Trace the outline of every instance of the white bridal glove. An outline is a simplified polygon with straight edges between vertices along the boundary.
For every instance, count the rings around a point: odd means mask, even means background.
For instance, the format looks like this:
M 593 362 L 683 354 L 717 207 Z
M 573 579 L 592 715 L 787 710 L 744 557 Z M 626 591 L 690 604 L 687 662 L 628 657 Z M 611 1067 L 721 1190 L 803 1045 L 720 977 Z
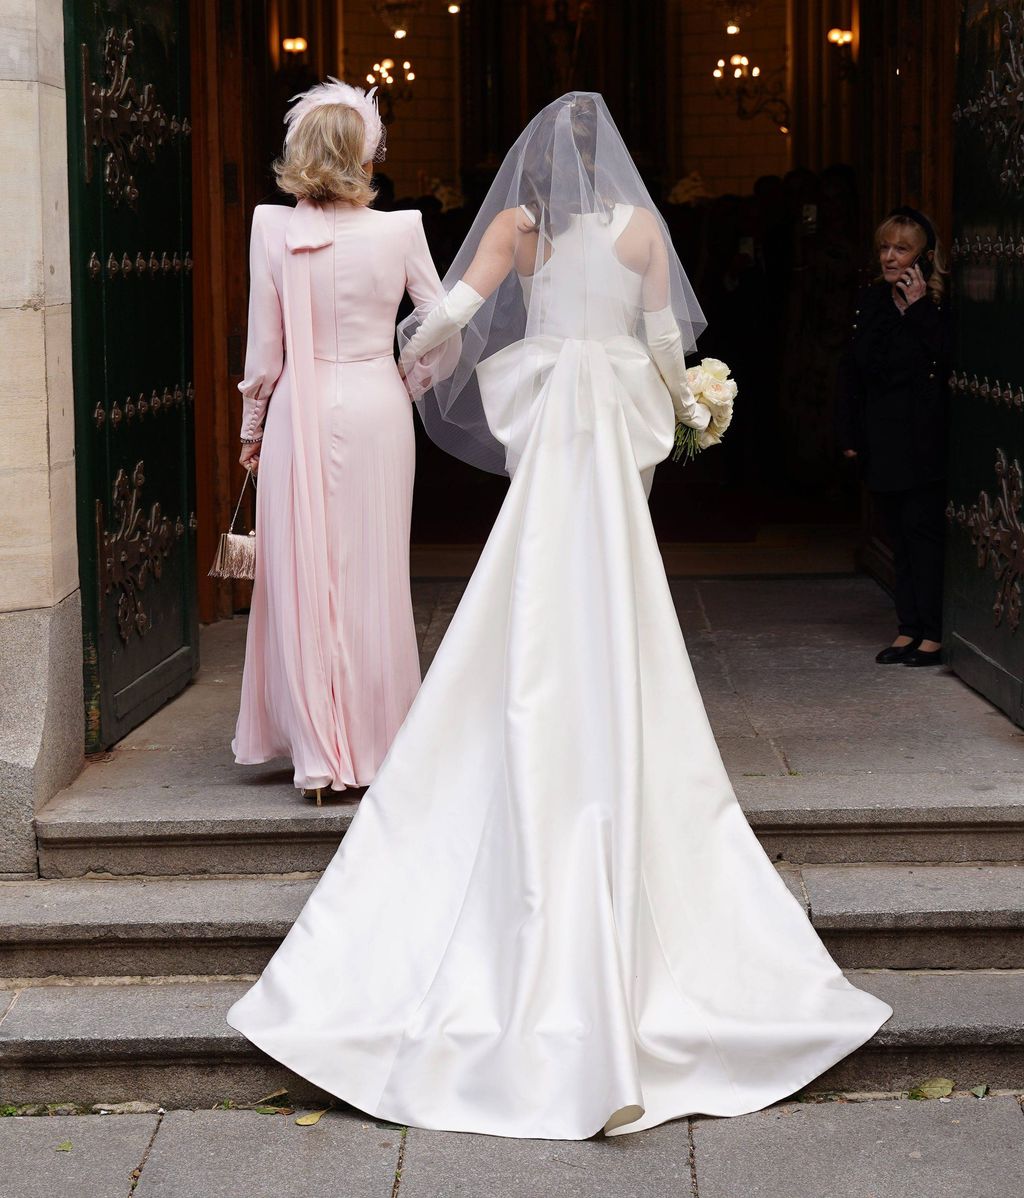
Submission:
M 403 370 L 407 375 L 424 355 L 444 342 L 455 333 L 463 328 L 484 303 L 484 298 L 465 282 L 460 281 L 426 317 L 414 335 L 401 350 L 400 359 Z
M 644 325 L 649 348 L 653 359 L 670 393 L 677 420 L 690 427 L 700 430 L 706 429 L 711 419 L 711 411 L 694 398 L 686 379 L 686 366 L 680 331 L 671 307 L 667 307 L 657 312 L 644 312 Z

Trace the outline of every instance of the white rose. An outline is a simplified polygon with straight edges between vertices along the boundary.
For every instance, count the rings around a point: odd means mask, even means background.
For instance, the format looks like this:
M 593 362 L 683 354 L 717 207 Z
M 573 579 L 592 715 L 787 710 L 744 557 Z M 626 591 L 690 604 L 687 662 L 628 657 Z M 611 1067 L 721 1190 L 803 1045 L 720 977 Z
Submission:
M 730 373 L 730 369 L 726 363 L 714 358 L 704 358 L 701 362 L 701 366 L 705 373 L 717 380 L 726 380 Z
M 687 383 L 693 395 L 696 396 L 700 394 L 708 381 L 710 381 L 704 370 L 699 365 L 686 369 L 686 377 Z
M 698 439 L 698 446 L 702 451 L 710 447 L 721 443 L 721 437 L 717 435 L 710 427 L 700 432 Z
M 707 406 L 711 413 L 711 426 L 716 433 L 720 435 L 724 433 L 731 423 L 733 412 L 733 399 L 728 390 L 727 382 L 712 380 L 707 386 L 701 398 L 701 402 Z
M 711 398 L 719 402 L 726 400 L 733 401 L 738 393 L 738 387 L 734 380 L 730 379 L 721 380 L 709 377 L 704 388 L 704 393 Z

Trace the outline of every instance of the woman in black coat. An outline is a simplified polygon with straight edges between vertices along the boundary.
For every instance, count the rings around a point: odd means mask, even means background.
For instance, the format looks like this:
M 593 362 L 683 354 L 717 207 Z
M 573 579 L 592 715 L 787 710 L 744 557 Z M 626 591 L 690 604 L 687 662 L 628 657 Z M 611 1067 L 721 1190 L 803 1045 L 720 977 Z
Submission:
M 940 250 L 932 223 L 914 208 L 896 208 L 876 231 L 875 240 L 881 274 L 859 297 L 849 348 L 840 366 L 838 441 L 845 456 L 858 459 L 865 482 L 884 514 L 894 549 L 898 635 L 875 659 L 881 664 L 937 665 L 941 658 L 945 480 L 947 445 L 946 381 L 949 371 L 949 323 Z

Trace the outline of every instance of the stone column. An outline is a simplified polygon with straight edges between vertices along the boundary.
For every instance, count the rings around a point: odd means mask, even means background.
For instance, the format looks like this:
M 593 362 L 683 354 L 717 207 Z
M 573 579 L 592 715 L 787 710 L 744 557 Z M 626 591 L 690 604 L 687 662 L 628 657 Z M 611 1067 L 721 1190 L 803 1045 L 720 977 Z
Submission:
M 81 767 L 84 741 L 81 614 L 77 557 L 74 417 L 72 379 L 66 116 L 62 0 L 0 0 L 0 278 L 0 425 L 5 433 L 0 442 L 0 877 L 36 874 L 34 812 L 57 790 L 68 783 Z

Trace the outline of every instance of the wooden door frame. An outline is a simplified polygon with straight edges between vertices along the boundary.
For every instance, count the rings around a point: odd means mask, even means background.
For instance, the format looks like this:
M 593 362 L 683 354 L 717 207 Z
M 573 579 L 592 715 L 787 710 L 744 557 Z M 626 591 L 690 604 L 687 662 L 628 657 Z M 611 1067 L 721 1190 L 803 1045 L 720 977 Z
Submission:
M 252 584 L 211 579 L 207 574 L 221 532 L 226 530 L 244 475 L 237 461 L 237 432 L 240 422 L 241 401 L 237 388 L 244 368 L 244 341 L 247 310 L 247 233 L 252 201 L 252 98 L 262 62 L 248 44 L 252 18 L 261 19 L 263 4 L 246 5 L 243 0 L 222 0 L 217 6 L 191 0 L 191 27 L 193 139 L 194 345 L 198 579 L 200 620 L 206 622 L 230 616 L 248 604 Z

